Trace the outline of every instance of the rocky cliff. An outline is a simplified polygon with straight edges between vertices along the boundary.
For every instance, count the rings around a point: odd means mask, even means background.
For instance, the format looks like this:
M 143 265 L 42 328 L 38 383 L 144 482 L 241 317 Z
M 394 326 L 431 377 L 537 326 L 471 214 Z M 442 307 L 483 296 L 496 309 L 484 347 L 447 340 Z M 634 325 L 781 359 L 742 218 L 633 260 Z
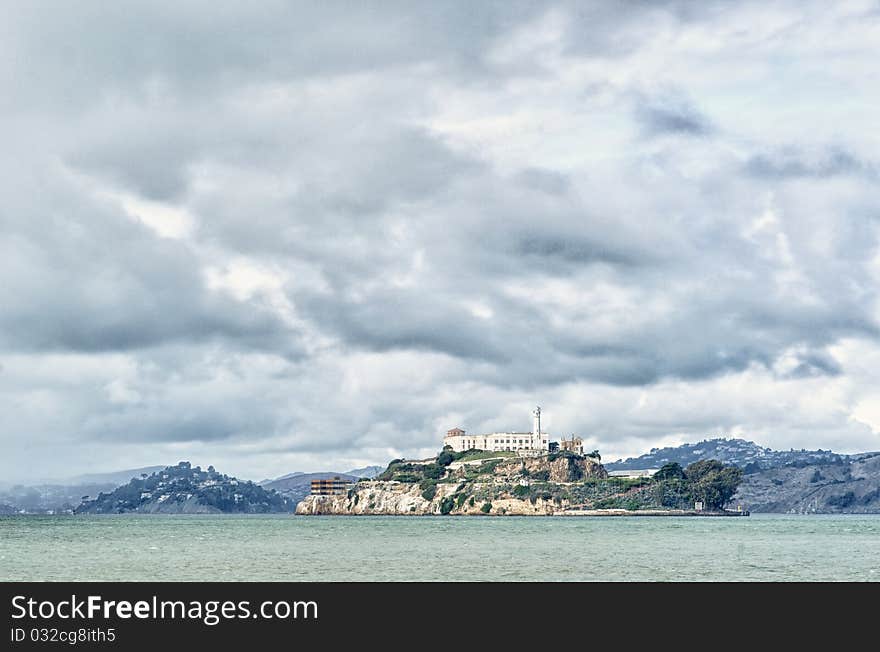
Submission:
M 570 503 L 566 499 L 557 503 L 552 499 L 537 498 L 534 503 L 527 499 L 521 499 L 509 492 L 497 488 L 494 484 L 461 482 L 438 484 L 435 495 L 430 499 L 426 499 L 419 485 L 392 481 L 373 481 L 359 483 L 345 495 L 331 496 L 309 496 L 299 503 L 296 509 L 296 514 L 405 515 L 457 514 L 468 515 L 494 514 L 499 515 L 530 515 L 551 514 L 569 507 Z M 448 511 L 444 511 L 444 505 L 448 505 Z M 476 495 L 483 495 L 478 501 Z
M 577 482 L 592 478 L 607 478 L 608 474 L 604 467 L 595 459 L 582 456 L 560 456 L 555 458 L 548 456 L 538 457 L 511 459 L 498 464 L 493 471 L 495 476 L 510 481 L 521 477 L 534 478 L 546 476 L 546 480 L 556 483 L 566 483 Z

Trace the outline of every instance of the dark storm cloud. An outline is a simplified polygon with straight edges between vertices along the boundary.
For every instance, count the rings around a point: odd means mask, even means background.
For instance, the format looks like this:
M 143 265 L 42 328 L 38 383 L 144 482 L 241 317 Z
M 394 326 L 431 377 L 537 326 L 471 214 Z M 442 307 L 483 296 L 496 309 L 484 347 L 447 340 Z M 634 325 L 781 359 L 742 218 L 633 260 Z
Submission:
M 552 195 L 564 195 L 571 187 L 571 179 L 566 175 L 552 170 L 530 167 L 519 172 L 517 176 L 517 181 L 526 187 L 537 189 Z
M 601 262 L 615 265 L 634 266 L 643 262 L 643 257 L 634 248 L 630 250 L 616 249 L 610 243 L 591 241 L 581 238 L 555 238 L 549 235 L 539 234 L 523 235 L 515 247 L 515 254 L 529 258 L 551 259 L 555 258 L 578 264 L 587 264 Z
M 669 98 L 658 98 L 649 99 L 639 103 L 636 108 L 635 115 L 645 134 L 651 136 L 665 135 L 700 136 L 705 136 L 713 132 L 714 128 L 709 119 L 683 99 L 675 97 Z
M 228 340 L 247 348 L 267 348 L 294 356 L 299 350 L 297 333 L 286 326 L 258 297 L 248 302 L 239 301 L 227 294 L 209 289 L 197 265 L 192 247 L 182 241 L 159 237 L 145 226 L 132 220 L 118 205 L 82 195 L 62 174 L 47 182 L 31 165 L 6 170 L 6 181 L 14 181 L 19 192 L 6 201 L 10 210 L 3 221 L 4 238 L 0 243 L 0 275 L 11 281 L 0 285 L 0 346 L 9 351 L 80 351 L 97 352 L 133 350 L 175 341 Z
M 403 349 L 426 350 L 461 358 L 500 364 L 508 362 L 508 343 L 495 341 L 495 334 L 449 298 L 421 290 L 384 290 L 370 295 L 368 301 L 346 301 L 336 297 L 307 296 L 299 295 L 297 301 L 303 311 L 328 331 L 335 333 L 350 345 L 376 351 Z
M 745 168 L 748 174 L 761 178 L 778 179 L 811 178 L 819 179 L 840 176 L 862 176 L 875 180 L 879 177 L 877 165 L 861 159 L 845 149 L 838 147 L 825 147 L 817 153 L 808 153 L 793 147 L 787 147 L 772 152 L 757 154 L 746 161 Z

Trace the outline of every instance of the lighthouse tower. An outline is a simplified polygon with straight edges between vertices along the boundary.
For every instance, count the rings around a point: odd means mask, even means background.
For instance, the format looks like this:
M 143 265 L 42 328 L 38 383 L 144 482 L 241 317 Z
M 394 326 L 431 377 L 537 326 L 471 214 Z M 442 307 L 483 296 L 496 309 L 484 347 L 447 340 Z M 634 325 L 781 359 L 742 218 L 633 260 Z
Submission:
M 538 405 L 533 413 L 534 417 L 533 436 L 533 440 L 532 449 L 542 449 L 541 413 L 541 409 Z

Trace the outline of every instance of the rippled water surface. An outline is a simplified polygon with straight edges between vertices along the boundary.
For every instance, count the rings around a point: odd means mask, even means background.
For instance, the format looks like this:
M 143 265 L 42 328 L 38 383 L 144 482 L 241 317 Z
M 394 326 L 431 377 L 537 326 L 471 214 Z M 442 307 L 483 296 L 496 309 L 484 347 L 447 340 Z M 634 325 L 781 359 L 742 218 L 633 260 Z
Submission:
M 177 516 L 118 515 L 114 516 L 0 516 L 0 580 L 164 580 L 347 581 L 416 580 L 437 581 L 676 580 L 699 581 L 859 580 L 880 581 L 880 516 L 756 515 L 746 518 L 600 517 L 322 517 L 209 515 Z

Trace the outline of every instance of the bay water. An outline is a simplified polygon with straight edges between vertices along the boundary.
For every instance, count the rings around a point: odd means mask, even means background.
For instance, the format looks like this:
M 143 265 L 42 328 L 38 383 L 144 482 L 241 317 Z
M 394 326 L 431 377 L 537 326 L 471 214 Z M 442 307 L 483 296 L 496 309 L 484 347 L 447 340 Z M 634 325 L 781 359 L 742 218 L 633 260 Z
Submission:
M 259 515 L 186 515 L 18 516 L 0 517 L 0 581 L 594 581 L 880 581 L 880 515 L 756 515 L 738 518 L 686 517 L 390 517 Z

